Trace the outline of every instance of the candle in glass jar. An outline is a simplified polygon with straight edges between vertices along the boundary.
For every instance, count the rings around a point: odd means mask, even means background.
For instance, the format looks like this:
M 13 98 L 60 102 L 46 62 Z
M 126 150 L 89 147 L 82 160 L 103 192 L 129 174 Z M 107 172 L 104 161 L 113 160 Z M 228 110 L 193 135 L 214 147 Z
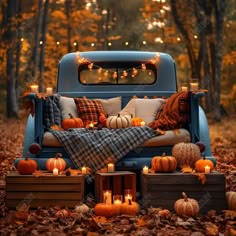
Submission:
M 107 168 L 107 172 L 114 172 L 114 164 L 112 163 L 108 163 Z
M 143 169 L 143 174 L 148 174 L 149 170 L 150 169 L 146 166 L 144 166 Z
M 53 170 L 53 175 L 57 176 L 58 174 L 58 170 L 59 169 L 55 168 Z
M 206 165 L 205 168 L 205 172 L 206 174 L 210 173 L 210 166 Z
M 46 90 L 46 94 L 48 95 L 52 95 L 53 93 L 53 88 L 51 87 L 47 87 Z
M 86 174 L 87 172 L 87 168 L 86 167 L 82 167 L 81 171 L 82 169 L 82 174 Z
M 140 124 L 141 126 L 145 126 L 145 121 L 142 121 Z
M 31 92 L 34 93 L 38 93 L 38 85 L 31 85 L 30 88 L 31 88 Z
M 111 204 L 112 202 L 112 194 L 111 190 L 107 190 L 103 191 L 103 203 L 107 204 Z

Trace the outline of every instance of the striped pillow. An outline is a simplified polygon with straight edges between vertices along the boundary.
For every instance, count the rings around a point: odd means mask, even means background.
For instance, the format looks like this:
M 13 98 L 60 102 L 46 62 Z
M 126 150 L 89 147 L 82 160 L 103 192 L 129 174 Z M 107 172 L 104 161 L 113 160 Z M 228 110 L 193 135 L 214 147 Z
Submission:
M 77 109 L 79 117 L 80 118 L 82 119 L 85 125 L 85 126 L 90 123 L 93 122 L 98 122 L 99 117 L 102 112 L 102 114 L 106 114 L 106 113 L 103 108 L 102 105 L 101 101 L 97 100 L 92 100 L 85 98 L 74 98 L 74 99 Z

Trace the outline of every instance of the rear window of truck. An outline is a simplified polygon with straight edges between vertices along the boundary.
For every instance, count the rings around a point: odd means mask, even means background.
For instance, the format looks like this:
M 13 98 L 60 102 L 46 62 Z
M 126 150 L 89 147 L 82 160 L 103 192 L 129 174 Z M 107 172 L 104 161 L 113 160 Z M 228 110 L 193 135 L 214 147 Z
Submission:
M 121 63 L 117 62 L 113 63 L 109 63 L 90 63 L 80 64 L 78 73 L 79 77 L 79 82 L 84 85 L 98 85 L 103 84 L 113 85 L 121 84 L 126 85 L 130 84 L 135 85 L 135 84 L 140 85 L 138 84 L 149 85 L 155 83 L 157 76 L 156 65 L 149 63 Z

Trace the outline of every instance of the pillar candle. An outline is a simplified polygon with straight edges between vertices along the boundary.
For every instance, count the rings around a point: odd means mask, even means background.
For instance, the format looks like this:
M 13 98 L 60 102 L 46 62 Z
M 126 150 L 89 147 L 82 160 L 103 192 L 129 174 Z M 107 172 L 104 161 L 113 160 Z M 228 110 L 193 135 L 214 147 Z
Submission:
M 210 173 L 210 168 L 207 164 L 207 166 L 205 166 L 205 172 L 206 174 Z
M 107 172 L 114 172 L 114 164 L 112 163 L 108 163 L 107 168 Z
M 38 93 L 38 85 L 31 85 L 30 88 L 31 88 L 31 92 L 34 93 Z
M 53 93 L 53 88 L 51 87 L 47 87 L 46 90 L 46 94 L 48 95 L 52 95 Z
M 53 170 L 53 175 L 57 176 L 58 174 L 58 170 L 59 169 L 55 168 Z
M 107 204 L 111 204 L 112 202 L 112 194 L 111 190 L 107 190 L 103 191 L 103 202 Z
M 149 172 L 149 168 L 146 166 L 144 166 L 143 169 L 143 174 L 148 174 Z

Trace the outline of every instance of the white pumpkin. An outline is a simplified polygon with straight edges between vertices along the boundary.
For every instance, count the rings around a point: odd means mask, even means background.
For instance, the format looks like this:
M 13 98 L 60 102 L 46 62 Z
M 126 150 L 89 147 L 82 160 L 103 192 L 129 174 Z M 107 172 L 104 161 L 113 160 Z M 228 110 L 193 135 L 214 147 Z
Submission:
M 132 121 L 131 116 L 126 115 L 122 116 L 119 114 L 116 116 L 109 116 L 107 119 L 106 124 L 107 128 L 113 128 L 111 129 L 122 128 L 126 128 L 132 126 Z
M 82 204 L 75 206 L 75 211 L 78 213 L 85 213 L 89 211 L 89 207 L 85 204 Z
M 227 193 L 226 191 L 226 198 L 228 206 L 228 209 L 231 210 L 236 210 L 236 192 L 232 191 L 228 191 Z

